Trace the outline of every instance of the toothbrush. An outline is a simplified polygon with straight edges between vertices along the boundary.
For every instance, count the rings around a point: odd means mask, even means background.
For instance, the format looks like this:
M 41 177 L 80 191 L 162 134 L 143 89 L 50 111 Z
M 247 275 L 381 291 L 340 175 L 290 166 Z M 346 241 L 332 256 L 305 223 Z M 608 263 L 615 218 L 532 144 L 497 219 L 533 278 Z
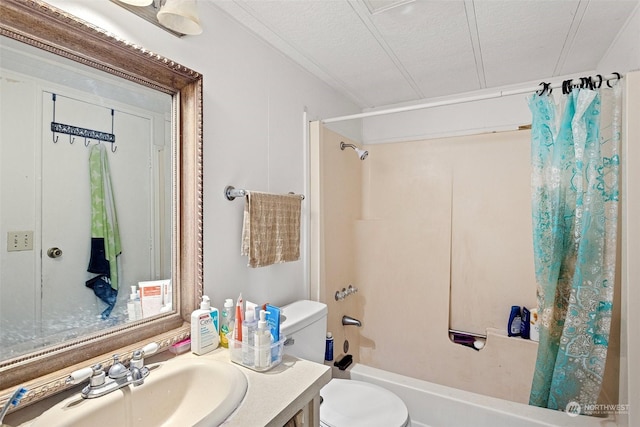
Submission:
M 24 387 L 20 387 L 14 392 L 10 399 L 8 399 L 5 405 L 0 413 L 0 425 L 4 418 L 4 417 L 8 410 L 12 406 L 17 406 L 22 398 L 25 396 L 28 390 Z

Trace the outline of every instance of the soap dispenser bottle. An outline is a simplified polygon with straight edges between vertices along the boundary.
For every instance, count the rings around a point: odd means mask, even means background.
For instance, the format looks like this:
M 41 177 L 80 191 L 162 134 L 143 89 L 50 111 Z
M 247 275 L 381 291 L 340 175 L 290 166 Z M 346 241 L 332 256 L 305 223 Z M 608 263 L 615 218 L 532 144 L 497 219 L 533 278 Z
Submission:
M 141 320 L 142 316 L 141 304 L 137 290 L 134 284 L 131 288 L 130 298 L 127 303 L 127 307 L 128 321 L 132 321 Z
M 191 349 L 194 354 L 199 355 L 205 354 L 217 348 L 219 343 L 219 337 L 217 327 L 218 309 L 211 309 L 209 296 L 202 296 L 202 301 L 200 305 L 200 309 L 194 311 L 191 316 Z
M 257 324 L 257 329 L 255 333 L 255 353 L 254 357 L 255 361 L 255 368 L 260 369 L 270 368 L 271 360 L 271 334 L 266 319 L 266 310 L 260 310 L 259 315 L 259 320 Z

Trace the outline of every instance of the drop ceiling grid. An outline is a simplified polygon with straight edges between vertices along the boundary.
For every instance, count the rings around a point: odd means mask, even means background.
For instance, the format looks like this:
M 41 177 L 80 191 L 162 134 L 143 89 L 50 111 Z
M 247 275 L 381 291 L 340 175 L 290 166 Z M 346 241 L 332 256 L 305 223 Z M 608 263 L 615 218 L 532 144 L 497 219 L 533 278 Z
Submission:
M 248 2 L 260 18 L 264 22 L 305 56 L 319 64 L 331 75 L 339 75 L 342 82 L 354 92 L 359 93 L 367 92 L 367 96 L 360 96 L 371 106 L 389 102 L 392 96 L 400 96 L 407 99 L 415 99 L 415 93 L 396 66 L 347 2 L 324 1 L 312 2 L 276 1 L 278 2 Z
M 593 1 L 589 2 L 571 47 L 568 52 L 564 66 L 560 70 L 559 75 L 565 75 L 597 69 L 599 63 L 634 9 L 638 5 L 638 1 L 617 1 L 614 8 L 610 2 Z M 608 73 L 616 70 L 603 70 Z
M 541 0 L 458 0 L 436 1 L 420 0 L 378 13 L 362 16 L 368 0 L 204 0 L 200 2 L 221 9 L 281 52 L 364 108 L 416 101 L 418 95 L 431 98 L 476 90 L 484 86 L 489 88 L 547 79 L 555 75 L 566 75 L 595 69 L 635 9 L 640 0 L 565 0 L 561 1 Z M 370 0 L 377 6 L 388 6 L 397 0 Z M 474 27 L 474 16 L 477 30 L 475 34 L 469 33 Z M 486 85 L 480 83 L 483 69 Z M 412 8 L 413 14 L 402 14 Z
M 413 96 L 419 98 L 424 98 L 424 95 L 412 76 L 397 56 L 394 51 L 389 45 L 384 37 L 371 19 L 373 12 L 371 12 L 371 7 L 375 7 L 371 3 L 361 0 L 350 0 L 349 4 L 360 19 L 368 29 L 371 34 L 381 46 L 410 86 L 414 92 Z M 397 7 L 398 3 L 405 4 L 407 0 L 398 0 L 392 3 L 386 1 L 387 11 L 389 7 Z M 409 8 L 412 6 L 404 6 Z
M 489 1 L 487 2 L 475 2 L 475 8 L 487 86 L 495 87 L 552 76 L 563 47 L 579 1 L 550 2 Z
M 463 1 L 423 2 L 411 3 L 411 13 L 402 13 L 406 9 L 399 8 L 375 15 L 372 20 L 389 45 L 420 87 L 426 98 L 452 93 L 475 90 L 480 88 L 471 38 Z

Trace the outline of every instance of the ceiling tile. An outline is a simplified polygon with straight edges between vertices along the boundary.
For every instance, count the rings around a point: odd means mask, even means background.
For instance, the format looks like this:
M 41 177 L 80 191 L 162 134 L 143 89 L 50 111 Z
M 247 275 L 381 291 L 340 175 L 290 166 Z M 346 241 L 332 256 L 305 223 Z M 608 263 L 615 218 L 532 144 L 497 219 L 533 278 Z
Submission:
M 423 92 L 426 99 L 450 93 L 463 92 L 480 88 L 471 39 L 463 1 L 432 2 L 420 1 L 373 16 L 372 21 Z
M 477 21 L 487 86 L 492 87 L 545 78 L 552 76 L 580 1 L 538 1 L 534 2 L 508 1 L 488 1 L 486 2 L 475 2 Z
M 566 59 L 559 71 L 559 75 L 564 75 L 591 70 L 595 70 L 627 19 L 638 5 L 638 1 L 618 1 L 614 2 L 604 1 L 590 1 L 587 6 L 575 36 L 568 51 Z M 612 72 L 617 70 L 608 70 Z
M 329 74 L 335 77 L 351 90 L 360 93 L 359 99 L 366 101 L 367 106 L 382 105 L 391 102 L 393 97 L 414 98 L 415 94 L 396 66 L 360 19 L 348 2 L 340 1 L 246 1 L 242 2 L 264 24 L 273 30 L 296 50 L 298 54 L 317 64 Z M 365 96 L 361 90 L 368 88 Z

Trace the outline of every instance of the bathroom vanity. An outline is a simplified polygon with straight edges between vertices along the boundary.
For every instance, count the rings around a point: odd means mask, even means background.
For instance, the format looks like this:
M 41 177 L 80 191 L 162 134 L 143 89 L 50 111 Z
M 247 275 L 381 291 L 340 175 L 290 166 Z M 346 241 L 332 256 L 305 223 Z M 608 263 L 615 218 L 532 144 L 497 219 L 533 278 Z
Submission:
M 281 427 L 301 412 L 309 426 L 319 426 L 319 391 L 331 378 L 330 368 L 324 365 L 285 355 L 281 364 L 265 372 L 257 372 L 232 363 L 228 349 L 219 348 L 208 354 L 199 357 L 190 353 L 174 357 L 168 352 L 149 358 L 148 362 L 151 372 L 146 382 L 138 387 L 154 387 L 153 376 L 161 375 L 158 369 L 155 373 L 153 367 L 157 363 L 163 364 L 168 368 L 175 365 L 185 366 L 203 364 L 229 364 L 238 368 L 247 379 L 247 390 L 239 405 L 223 423 L 224 426 L 273 426 Z M 82 405 L 101 404 L 100 399 L 105 399 L 105 404 L 109 400 L 117 399 L 119 391 L 90 401 L 80 399 L 80 392 L 77 388 L 56 396 L 46 399 L 8 415 L 5 420 L 8 425 L 16 427 L 28 427 L 41 424 L 45 417 L 51 417 L 53 411 L 57 411 L 52 418 L 54 424 L 67 425 L 72 419 L 75 424 L 78 411 L 86 411 Z M 188 392 L 172 397 L 181 401 L 176 407 L 187 404 L 188 400 L 200 399 L 206 401 L 209 396 L 197 396 L 192 393 L 199 387 L 187 388 Z M 100 415 L 97 411 L 84 417 L 88 425 L 94 425 Z M 184 425 L 176 416 L 166 419 L 167 425 Z M 172 394 L 163 389 L 163 393 L 148 393 L 160 399 Z M 215 380 L 207 382 L 213 396 L 216 386 Z M 187 383 L 193 380 L 187 374 L 180 377 Z M 124 394 L 136 394 L 137 390 L 125 391 Z M 150 402 L 142 402 L 146 407 Z M 161 406 L 162 402 L 158 402 L 154 403 Z

